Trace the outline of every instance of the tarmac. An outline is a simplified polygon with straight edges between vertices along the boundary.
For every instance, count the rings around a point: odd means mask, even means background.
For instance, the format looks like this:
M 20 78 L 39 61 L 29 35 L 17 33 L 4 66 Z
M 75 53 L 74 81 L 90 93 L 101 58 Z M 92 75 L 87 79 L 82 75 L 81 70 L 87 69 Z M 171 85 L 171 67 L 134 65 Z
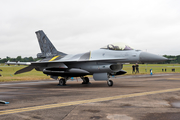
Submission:
M 87 120 L 157 120 L 175 120 L 180 119 L 180 73 L 171 73 L 169 74 L 139 75 L 133 75 L 119 76 L 111 79 L 114 83 L 113 87 L 108 87 L 106 81 L 95 81 L 90 79 L 91 84 L 81 84 L 82 82 L 79 78 L 74 80 L 68 80 L 66 86 L 58 86 L 58 81 L 52 80 L 31 81 L 19 82 L 0 83 L 0 100 L 5 101 L 10 103 L 8 104 L 0 104 L 0 120 L 42 120 Z

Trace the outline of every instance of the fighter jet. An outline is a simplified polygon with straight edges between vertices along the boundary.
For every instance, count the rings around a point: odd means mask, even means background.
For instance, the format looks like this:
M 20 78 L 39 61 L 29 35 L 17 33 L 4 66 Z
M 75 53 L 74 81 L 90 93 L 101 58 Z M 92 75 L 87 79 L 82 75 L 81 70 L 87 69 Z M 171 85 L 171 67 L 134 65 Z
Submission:
M 19 62 L 12 62 L 8 61 L 4 63 L 6 64 L 4 65 L 9 65 L 7 66 L 14 65 L 31 65 L 31 63 L 29 62 L 23 62 L 17 61 Z
M 40 31 L 35 32 L 40 46 L 41 51 L 42 52 L 37 54 L 37 57 L 42 59 L 36 62 L 31 62 L 29 66 L 22 69 L 14 73 L 18 74 L 30 71 L 35 68 L 37 71 L 41 71 L 45 74 L 50 76 L 52 78 L 58 80 L 60 85 L 66 85 L 66 81 L 70 79 L 72 77 L 80 77 L 83 81 L 82 85 L 83 84 L 87 84 L 89 83 L 89 79 L 86 75 L 92 75 L 94 80 L 97 81 L 107 81 L 108 86 L 113 86 L 113 81 L 109 79 L 112 76 L 121 75 L 126 73 L 126 71 L 122 70 L 123 68 L 123 63 L 137 63 L 158 62 L 168 60 L 164 57 L 134 49 L 127 45 L 122 43 L 109 44 L 97 50 L 95 50 L 83 53 L 72 55 L 57 51 L 57 50 L 42 30 L 38 30 Z M 60 79 L 58 78 L 61 77 Z

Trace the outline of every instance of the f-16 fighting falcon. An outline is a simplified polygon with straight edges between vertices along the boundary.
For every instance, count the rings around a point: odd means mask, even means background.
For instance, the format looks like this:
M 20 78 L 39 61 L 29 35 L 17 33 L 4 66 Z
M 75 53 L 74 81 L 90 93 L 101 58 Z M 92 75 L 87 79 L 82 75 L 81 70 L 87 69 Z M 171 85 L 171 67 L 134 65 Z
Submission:
M 87 84 L 89 83 L 89 79 L 86 75 L 92 75 L 94 80 L 97 81 L 107 81 L 108 86 L 113 86 L 113 81 L 108 79 L 112 76 L 121 75 L 126 73 L 126 71 L 122 70 L 123 66 L 123 63 L 137 63 L 158 62 L 167 60 L 167 58 L 138 50 L 133 49 L 129 46 L 121 43 L 110 44 L 103 47 L 97 50 L 95 50 L 83 53 L 72 55 L 57 51 L 53 44 L 51 42 L 42 30 L 38 30 L 40 31 L 35 32 L 40 46 L 41 51 L 42 52 L 37 54 L 37 57 L 42 59 L 36 62 L 31 62 L 29 66 L 22 69 L 14 73 L 18 74 L 30 71 L 34 69 L 38 71 L 42 71 L 44 74 L 48 75 L 52 78 L 58 80 L 60 85 L 66 85 L 66 81 L 72 77 L 80 77 L 83 81 L 82 85 L 83 84 Z M 62 77 L 59 79 L 57 78 Z

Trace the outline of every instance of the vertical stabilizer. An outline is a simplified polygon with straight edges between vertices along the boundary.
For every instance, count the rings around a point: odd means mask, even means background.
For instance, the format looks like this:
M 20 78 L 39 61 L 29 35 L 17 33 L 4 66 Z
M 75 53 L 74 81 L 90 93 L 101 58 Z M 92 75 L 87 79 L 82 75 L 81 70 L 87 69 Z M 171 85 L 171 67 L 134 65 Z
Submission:
M 58 55 L 59 55 L 63 56 L 67 54 L 57 51 L 53 44 L 51 42 L 42 30 L 38 30 L 40 31 L 35 32 L 37 36 L 37 37 L 40 47 L 42 53 L 38 53 L 37 56 L 39 58 L 45 58 L 52 57 Z

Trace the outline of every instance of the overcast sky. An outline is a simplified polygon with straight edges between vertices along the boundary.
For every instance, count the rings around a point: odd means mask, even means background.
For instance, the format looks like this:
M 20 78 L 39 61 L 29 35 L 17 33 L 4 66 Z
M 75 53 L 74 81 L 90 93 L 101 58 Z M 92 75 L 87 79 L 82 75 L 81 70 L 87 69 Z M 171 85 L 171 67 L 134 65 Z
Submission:
M 35 33 L 38 30 L 43 30 L 58 50 L 68 54 L 73 54 L 85 52 L 98 49 L 110 43 L 122 42 L 127 44 L 133 48 L 161 55 L 167 54 L 168 55 L 180 55 L 180 0 L 28 0 L 0 0 L 0 58 L 5 58 L 6 56 L 13 57 L 21 56 L 24 57 L 36 57 L 36 54 L 41 52 L 39 46 Z

